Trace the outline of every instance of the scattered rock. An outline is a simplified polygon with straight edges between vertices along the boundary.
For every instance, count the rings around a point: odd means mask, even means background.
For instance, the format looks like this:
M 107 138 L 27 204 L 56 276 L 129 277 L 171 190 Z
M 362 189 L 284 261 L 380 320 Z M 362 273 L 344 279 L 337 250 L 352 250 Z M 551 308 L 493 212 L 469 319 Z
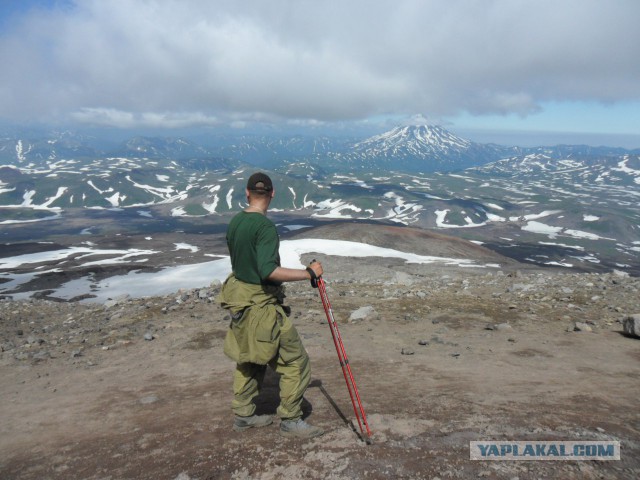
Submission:
M 629 273 L 614 269 L 613 271 L 613 275 L 620 278 L 627 278 L 629 277 Z
M 120 304 L 124 302 L 130 298 L 130 294 L 123 294 L 113 298 L 111 298 L 107 300 L 103 303 L 103 305 L 105 309 L 109 309 Z
M 640 314 L 635 314 L 624 318 L 623 323 L 623 327 L 625 334 L 633 336 L 640 339 Z
M 143 404 L 149 404 L 157 402 L 159 399 L 157 395 L 149 395 L 140 399 L 140 403 Z
M 369 305 L 370 306 L 363 306 L 352 312 L 349 318 L 349 321 L 355 321 L 367 319 L 376 318 L 378 315 L 374 307 Z
M 104 305 L 105 309 L 109 309 L 117 305 L 119 303 L 115 300 L 113 299 L 109 299 L 105 301 L 103 305 Z
M 584 322 L 575 322 L 574 326 L 573 327 L 573 331 L 586 332 L 592 332 L 593 330 L 591 326 Z
M 508 323 L 504 322 L 503 323 L 497 324 L 490 324 L 486 325 L 484 329 L 486 330 L 495 331 L 493 330 L 502 331 L 512 330 L 512 326 Z
M 151 341 L 155 338 L 153 334 L 149 332 L 146 332 L 143 337 L 145 341 Z
M 45 360 L 51 357 L 49 351 L 43 350 L 34 354 L 32 358 L 36 361 L 40 361 Z
M 413 350 L 409 348 L 403 347 L 401 351 L 401 354 L 404 355 L 412 355 L 415 353 L 414 350 Z
M 399 271 L 398 271 L 396 272 L 395 273 L 395 282 L 397 285 L 406 286 L 410 286 L 414 284 L 415 282 L 413 276 L 407 273 Z

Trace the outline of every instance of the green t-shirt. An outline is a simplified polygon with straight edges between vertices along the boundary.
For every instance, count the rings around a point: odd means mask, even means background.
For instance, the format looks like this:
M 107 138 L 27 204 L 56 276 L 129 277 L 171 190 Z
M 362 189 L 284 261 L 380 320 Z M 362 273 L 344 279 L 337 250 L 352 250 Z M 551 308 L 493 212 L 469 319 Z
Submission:
M 232 269 L 236 277 L 241 281 L 252 284 L 273 284 L 266 279 L 280 265 L 279 248 L 279 239 L 275 224 L 262 214 L 243 211 L 234 216 L 229 225 L 226 237 L 231 259 Z

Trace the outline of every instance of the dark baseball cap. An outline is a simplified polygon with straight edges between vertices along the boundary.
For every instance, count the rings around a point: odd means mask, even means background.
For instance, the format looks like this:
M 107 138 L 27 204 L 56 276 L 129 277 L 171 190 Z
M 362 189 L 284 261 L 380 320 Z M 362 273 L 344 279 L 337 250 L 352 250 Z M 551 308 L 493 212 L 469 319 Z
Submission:
M 261 172 L 258 172 L 251 175 L 247 183 L 247 189 L 251 191 L 262 191 L 269 192 L 273 190 L 273 185 L 271 180 L 269 176 Z

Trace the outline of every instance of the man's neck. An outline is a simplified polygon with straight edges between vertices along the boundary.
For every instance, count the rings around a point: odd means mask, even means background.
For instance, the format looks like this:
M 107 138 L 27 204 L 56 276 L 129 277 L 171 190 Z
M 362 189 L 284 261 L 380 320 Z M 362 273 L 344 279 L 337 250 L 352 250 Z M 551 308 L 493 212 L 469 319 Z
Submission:
M 263 207 L 253 204 L 255 205 L 250 205 L 243 211 L 247 212 L 254 213 L 259 213 L 263 215 L 266 215 L 266 208 L 261 208 Z

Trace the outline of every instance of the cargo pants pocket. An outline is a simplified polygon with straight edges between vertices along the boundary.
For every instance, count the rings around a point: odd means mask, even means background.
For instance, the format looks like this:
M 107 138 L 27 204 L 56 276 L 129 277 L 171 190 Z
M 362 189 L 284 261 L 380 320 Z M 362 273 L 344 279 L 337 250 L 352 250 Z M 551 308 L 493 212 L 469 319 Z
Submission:
M 281 334 L 279 325 L 276 319 L 276 314 L 275 309 L 271 306 L 260 308 L 252 307 L 251 316 L 251 321 L 252 341 L 250 346 L 251 354 L 251 362 L 263 365 L 268 363 L 271 359 L 275 357 L 278 351 L 279 338 Z
M 303 357 L 308 356 L 297 330 L 288 317 L 285 316 L 278 313 L 278 323 L 280 328 L 279 351 L 278 353 L 281 360 L 284 364 L 291 363 Z

